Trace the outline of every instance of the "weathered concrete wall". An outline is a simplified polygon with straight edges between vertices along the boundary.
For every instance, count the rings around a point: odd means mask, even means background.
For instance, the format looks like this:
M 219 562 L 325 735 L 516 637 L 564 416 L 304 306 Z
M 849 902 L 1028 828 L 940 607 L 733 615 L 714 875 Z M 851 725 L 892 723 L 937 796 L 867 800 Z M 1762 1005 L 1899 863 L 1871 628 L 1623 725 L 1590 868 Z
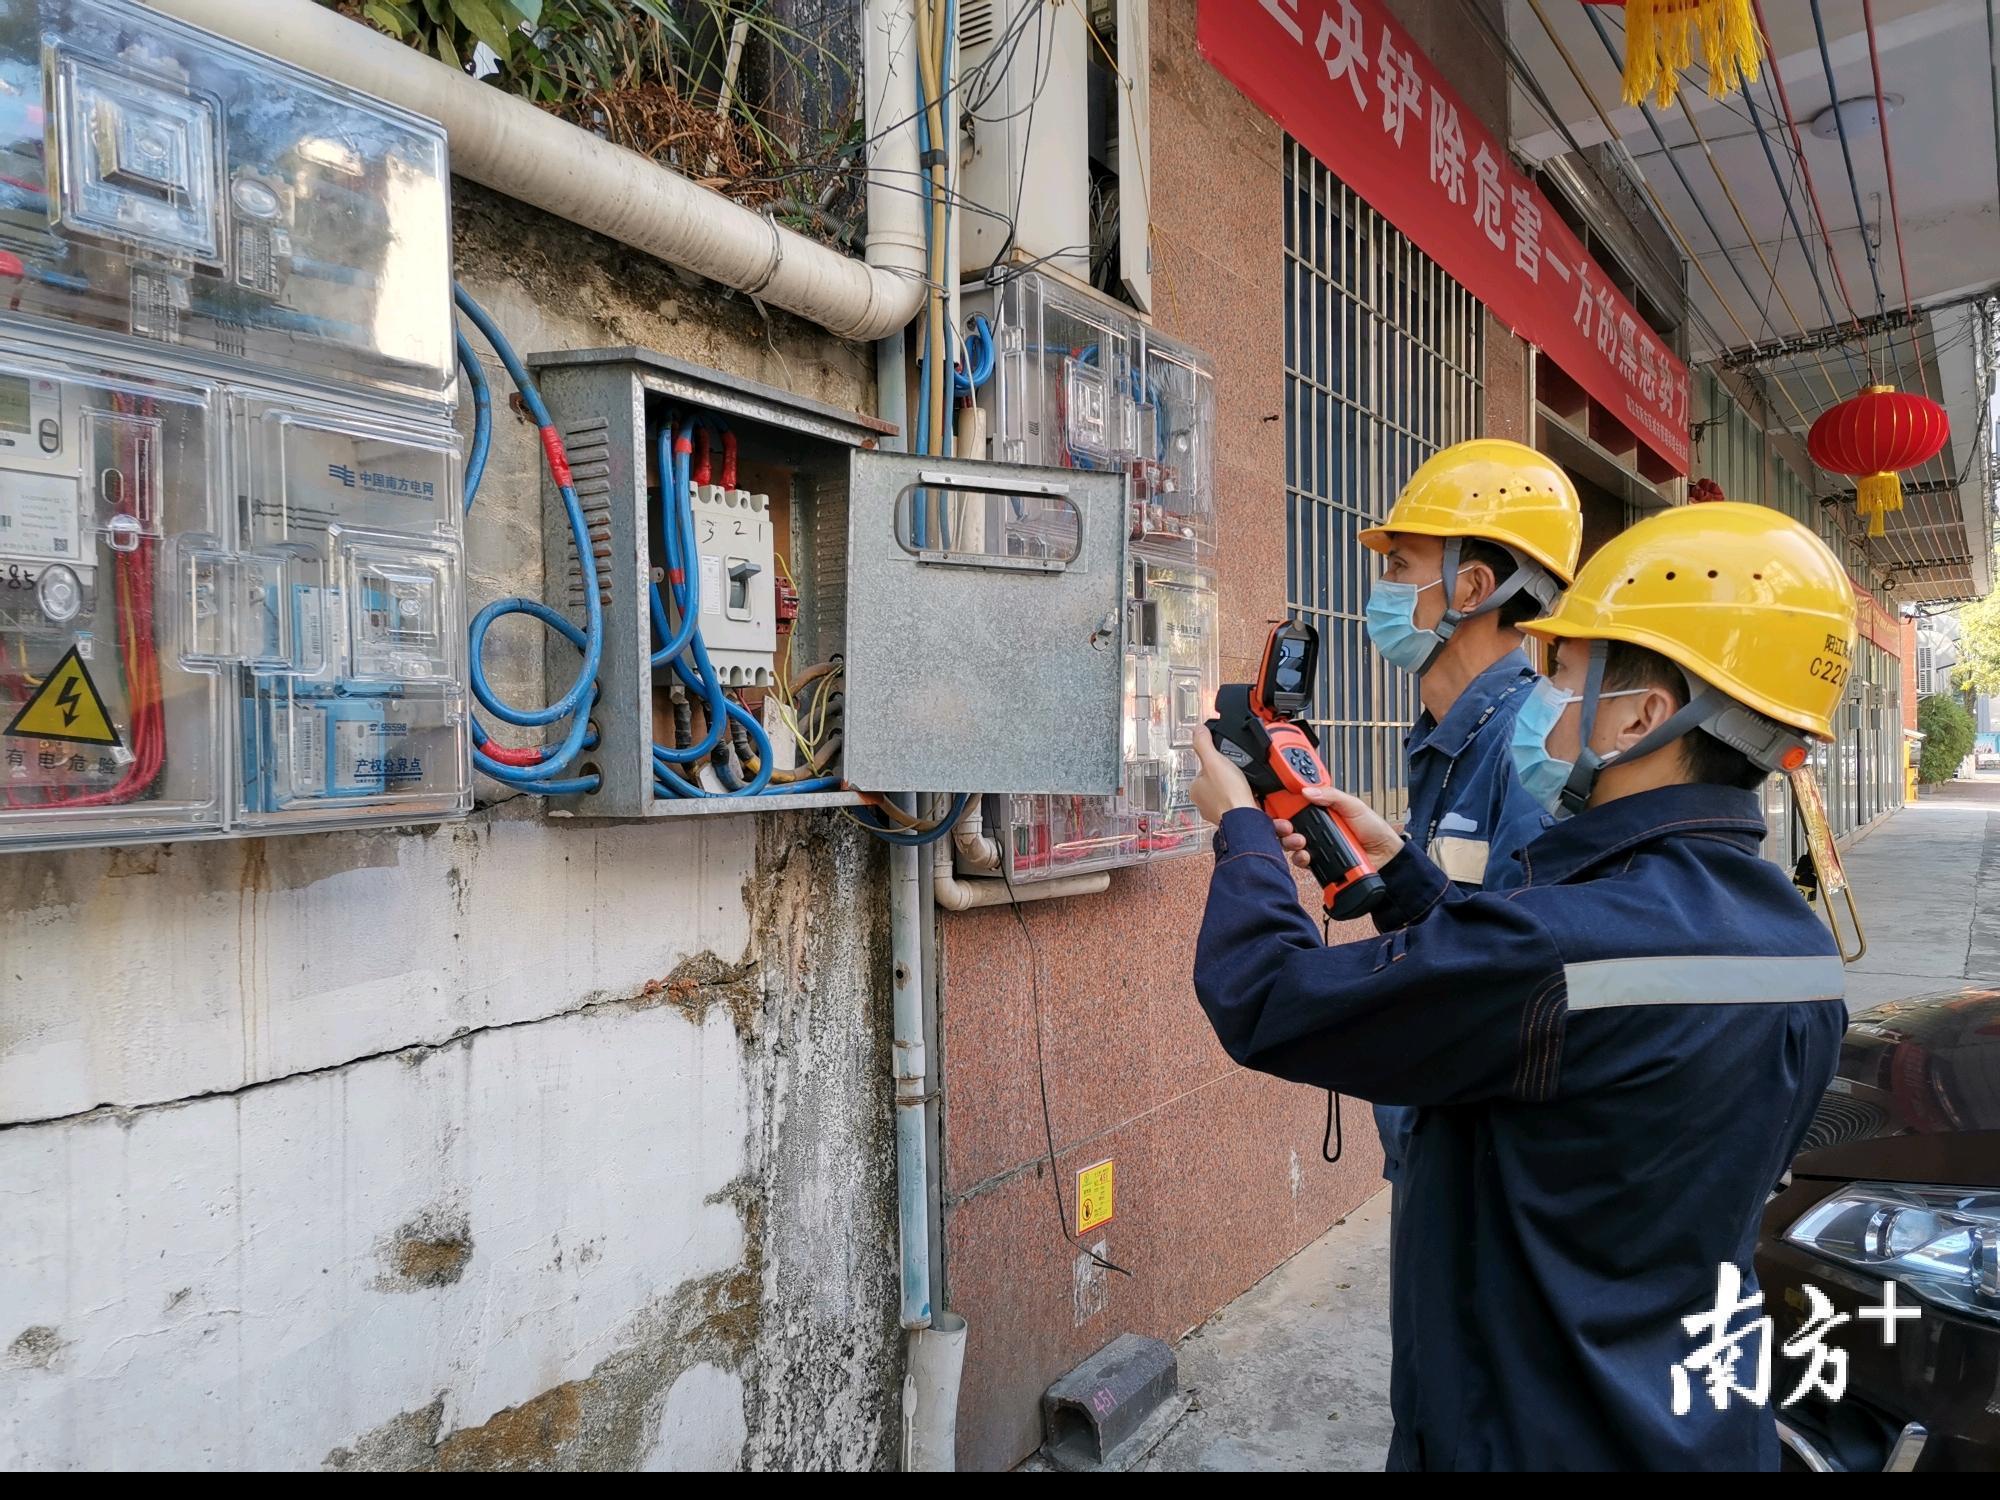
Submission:
M 511 799 L 450 827 L 9 858 L 0 875 L 0 1467 L 652 1468 L 753 1466 L 876 1467 L 893 1462 L 896 1370 L 881 857 L 852 826 L 827 815 L 651 826 L 544 821 L 532 799 Z M 633 342 L 863 410 L 872 405 L 866 356 L 506 202 L 460 188 L 458 272 L 523 350 Z M 541 588 L 538 448 L 502 405 L 493 466 L 469 528 L 474 602 Z M 496 632 L 493 674 L 504 692 L 539 703 L 542 640 L 518 622 Z

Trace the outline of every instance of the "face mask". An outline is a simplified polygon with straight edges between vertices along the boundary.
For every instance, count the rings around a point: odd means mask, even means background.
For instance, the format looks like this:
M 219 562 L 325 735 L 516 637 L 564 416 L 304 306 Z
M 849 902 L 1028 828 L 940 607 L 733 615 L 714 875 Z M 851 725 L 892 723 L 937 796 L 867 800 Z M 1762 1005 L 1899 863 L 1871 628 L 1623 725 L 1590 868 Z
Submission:
M 1365 611 L 1366 628 L 1371 641 L 1383 658 L 1394 666 L 1421 676 L 1443 643 L 1435 631 L 1418 628 L 1413 622 L 1418 596 L 1429 588 L 1439 586 L 1443 580 L 1437 579 L 1421 586 L 1378 580 L 1371 590 Z
M 1568 816 L 1560 797 L 1574 770 L 1574 761 L 1554 757 L 1548 750 L 1548 737 L 1569 705 L 1580 701 L 1583 695 L 1562 692 L 1548 678 L 1539 679 L 1515 719 L 1509 749 L 1516 776 L 1523 790 L 1558 818 Z M 1599 703 L 1615 698 L 1643 694 L 1646 688 L 1599 693 Z

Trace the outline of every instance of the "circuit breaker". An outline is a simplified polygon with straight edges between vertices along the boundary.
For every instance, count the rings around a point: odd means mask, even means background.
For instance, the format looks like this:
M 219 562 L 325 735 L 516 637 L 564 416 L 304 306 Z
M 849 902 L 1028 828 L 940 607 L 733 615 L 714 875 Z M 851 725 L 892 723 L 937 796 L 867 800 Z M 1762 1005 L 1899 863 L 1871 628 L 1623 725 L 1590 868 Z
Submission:
M 464 592 L 449 293 L 448 171 L 439 127 L 121 0 L 40 0 L 0 14 L 0 403 L 0 847 L 36 847 L 433 819 L 468 811 Z
M 707 651 L 723 683 L 733 687 L 766 687 L 774 684 L 777 635 L 774 544 L 770 496 L 723 485 L 697 485 L 692 500 L 700 574 L 700 624 Z
M 1155 333 L 1125 308 L 1032 272 L 1009 276 L 1001 287 L 967 288 L 965 311 L 989 319 L 995 343 L 994 374 L 977 398 L 986 412 L 994 456 L 1055 469 L 1122 472 L 1127 478 L 1128 561 L 1124 599 L 1123 764 L 1119 793 L 1111 797 L 1035 794 L 1000 798 L 1000 835 L 1009 878 L 1022 882 L 1200 852 L 1210 836 L 1188 794 L 1197 772 L 1193 732 L 1210 713 L 1219 678 L 1214 469 L 1215 395 L 1212 367 L 1201 353 Z

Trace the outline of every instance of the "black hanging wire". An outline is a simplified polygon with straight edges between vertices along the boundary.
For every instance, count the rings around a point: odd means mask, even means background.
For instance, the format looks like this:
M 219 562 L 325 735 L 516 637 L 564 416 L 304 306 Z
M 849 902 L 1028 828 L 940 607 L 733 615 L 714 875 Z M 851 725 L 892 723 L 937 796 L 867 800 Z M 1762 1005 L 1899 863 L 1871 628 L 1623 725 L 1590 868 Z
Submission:
M 1047 1082 L 1042 1037 L 1042 1012 L 1039 991 L 1039 958 L 1038 949 L 1003 859 L 1001 873 L 1009 893 L 1011 909 L 1026 943 L 1029 959 L 1037 1077 L 1045 1135 L 1045 1148 L 1051 1186 L 1057 1206 L 1059 1227 L 1067 1242 L 1100 1268 L 1131 1279 L 1134 1274 L 1083 1243 L 1071 1229 L 1068 1207 L 1063 1197 Z
M 1327 1090 L 1327 1122 L 1322 1144 L 1322 1157 L 1326 1163 L 1335 1163 L 1339 1161 L 1344 1150 L 1344 1143 L 1340 1110 L 1341 1097 L 1337 1091 Z M 1323 919 L 1323 942 L 1330 946 L 1331 913 L 1327 913 Z

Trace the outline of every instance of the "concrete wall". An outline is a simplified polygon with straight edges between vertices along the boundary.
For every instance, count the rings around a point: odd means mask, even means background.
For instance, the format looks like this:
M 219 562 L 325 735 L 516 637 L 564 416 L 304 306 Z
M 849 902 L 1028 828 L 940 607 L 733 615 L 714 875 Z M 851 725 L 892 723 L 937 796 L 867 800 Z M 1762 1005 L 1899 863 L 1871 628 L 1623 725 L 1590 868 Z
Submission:
M 0 1467 L 670 1468 L 748 1465 L 876 1468 L 894 1462 L 896 1365 L 881 856 L 848 824 L 826 815 L 643 826 L 544 821 L 532 799 L 485 807 L 463 826 L 7 858 L 0 938 Z M 636 342 L 848 406 L 872 409 L 866 354 L 678 279 L 665 268 L 464 187 L 457 201 L 459 274 L 523 349 Z M 502 405 L 494 464 L 469 529 L 474 602 L 541 588 L 537 446 Z M 519 623 L 496 632 L 496 680 L 521 701 L 540 702 L 541 641 Z
M 1039 1394 L 1052 1379 L 1125 1330 L 1175 1338 L 1265 1275 L 1381 1187 L 1379 1148 L 1367 1106 L 1345 1101 L 1345 1152 L 1336 1166 L 1321 1160 L 1327 1096 L 1236 1068 L 1217 1045 L 1190 987 L 1192 953 L 1210 868 L 1198 858 L 1116 873 L 1104 896 L 944 918 L 942 944 L 947 1304 L 970 1322 L 960 1421 L 960 1466 L 987 1470 L 1017 1463 L 1040 1443 Z M 1285 606 L 1283 133 L 1197 54 L 1194 0 L 1154 0 L 1152 8 L 1152 208 L 1157 326 L 1207 352 L 1217 363 L 1223 680 L 1245 680 L 1254 670 L 1269 623 Z M 1482 115 L 1505 110 L 1505 83 L 1476 32 L 1413 1 L 1395 9 Z M 1487 404 L 1499 434 L 1526 437 L 1526 347 L 1490 323 Z M 1116 1218 L 1086 1243 L 1131 1275 L 1103 1271 L 1072 1242 L 1077 1170 L 1107 1158 L 1115 1160 Z M 1038 1082 L 1037 1035 L 1056 1151 L 1052 1178 Z

